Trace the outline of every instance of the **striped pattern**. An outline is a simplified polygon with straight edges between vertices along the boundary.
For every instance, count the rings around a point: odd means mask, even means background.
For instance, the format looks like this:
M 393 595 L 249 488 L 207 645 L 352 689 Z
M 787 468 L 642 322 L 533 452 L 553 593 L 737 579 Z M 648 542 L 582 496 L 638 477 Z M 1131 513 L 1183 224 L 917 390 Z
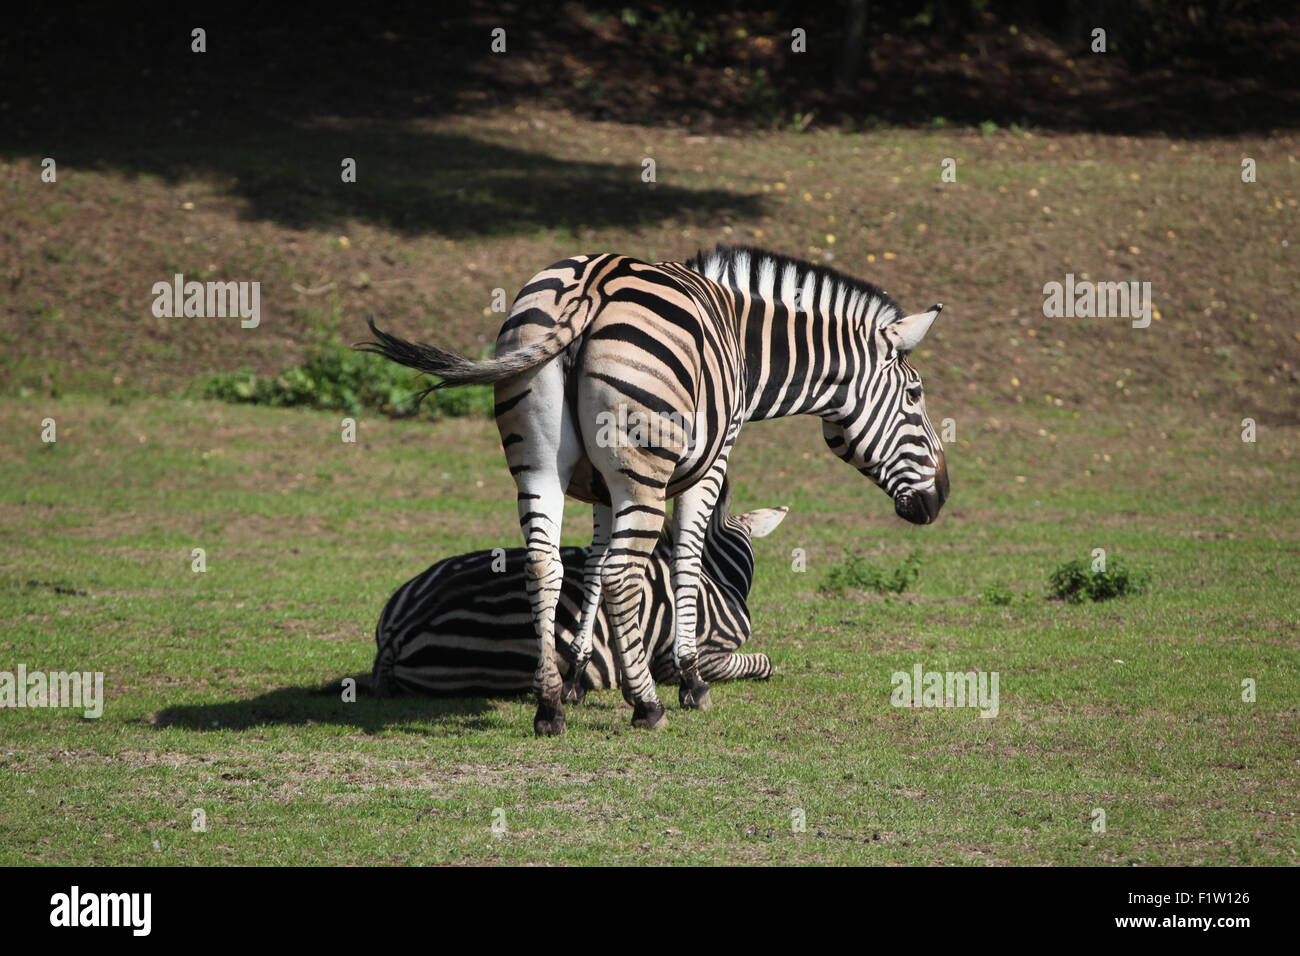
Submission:
M 675 498 L 672 584 L 675 618 L 674 652 L 682 706 L 707 708 L 710 696 L 698 668 L 696 611 L 703 539 L 743 422 L 805 413 L 820 416 L 829 448 L 891 495 L 897 514 L 917 524 L 935 519 L 949 489 L 942 447 L 926 415 L 920 379 L 907 359 L 941 309 L 908 316 L 882 290 L 824 267 L 745 247 L 720 247 L 684 263 L 650 264 L 610 253 L 566 259 L 539 273 L 521 291 L 497 340 L 497 359 L 477 364 L 432 346 L 415 345 L 372 328 L 378 341 L 362 346 L 444 379 L 443 384 L 495 382 L 497 423 L 517 493 L 518 515 L 526 546 L 525 575 L 538 647 L 535 730 L 540 734 L 563 733 L 565 688 L 556 655 L 556 611 L 566 578 L 559 544 L 565 494 L 593 503 L 593 542 L 584 559 L 578 658 L 590 653 L 596 609 L 604 605 L 626 694 L 634 705 L 633 725 L 657 727 L 665 720 L 646 658 L 639 609 L 649 561 L 664 525 L 667 498 Z
M 476 552 L 442 560 L 401 586 L 387 602 L 376 628 L 377 651 L 371 685 L 379 696 L 404 691 L 445 696 L 500 695 L 529 691 L 536 666 L 536 641 L 526 583 L 524 548 Z M 736 653 L 751 635 L 747 598 L 752 583 L 754 560 L 751 538 L 768 534 L 784 517 L 786 508 L 764 509 L 732 516 L 719 506 L 706 534 L 699 601 L 700 671 L 708 681 L 767 679 L 772 669 L 767 655 Z M 676 618 L 670 585 L 671 539 L 662 537 L 647 568 L 649 605 L 641 614 L 652 675 L 657 682 L 676 682 L 679 676 L 672 655 Z M 583 601 L 582 575 L 587 549 L 561 548 L 565 574 L 556 613 L 556 636 L 561 670 L 570 678 L 577 652 L 577 637 Z M 607 618 L 600 612 L 594 622 L 594 646 L 580 679 L 583 690 L 616 687 L 619 683 Z
M 743 248 L 720 247 L 715 253 L 698 255 L 687 265 L 730 290 L 748 358 L 746 392 L 750 400 L 744 420 L 769 419 L 795 414 L 821 415 L 827 445 L 905 507 L 915 500 L 914 491 L 932 488 L 937 476 L 947 483 L 941 443 L 925 413 L 922 380 L 907 358 L 941 307 L 909 318 L 886 293 L 871 284 L 802 261 Z M 935 516 L 899 513 L 903 517 L 925 524 Z M 920 326 L 920 334 L 900 334 L 903 325 Z

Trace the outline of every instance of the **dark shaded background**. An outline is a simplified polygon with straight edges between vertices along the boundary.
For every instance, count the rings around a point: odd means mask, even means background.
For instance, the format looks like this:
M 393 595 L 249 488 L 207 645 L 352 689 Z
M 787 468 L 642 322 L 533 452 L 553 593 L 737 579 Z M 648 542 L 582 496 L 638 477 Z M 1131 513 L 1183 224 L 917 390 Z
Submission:
M 718 190 L 685 190 L 669 185 L 629 198 L 625 171 L 608 164 L 553 161 L 451 132 L 430 132 L 406 121 L 507 108 L 559 107 L 584 118 L 706 131 L 770 128 L 979 125 L 1197 137 L 1300 127 L 1300 13 L 1253 0 L 1194 3 L 988 3 L 981 0 L 917 3 L 844 0 L 838 3 L 484 3 L 353 5 L 314 15 L 237 2 L 217 11 L 178 9 L 155 3 L 26 6 L 0 37 L 0 156 L 56 155 L 68 167 L 146 173 L 174 181 L 209 173 L 223 177 L 256 217 L 305 228 L 346 214 L 409 235 L 433 231 L 451 237 L 559 226 L 629 225 L 679 214 L 754 213 L 754 200 Z M 371 189 L 342 196 L 321 184 L 336 179 L 340 144 L 366 137 Z M 1088 51 L 1095 25 L 1107 29 L 1108 54 Z M 507 29 L 507 54 L 489 52 L 494 27 Z M 207 53 L 190 52 L 193 27 L 207 30 Z M 806 30 L 807 53 L 791 52 L 790 32 Z
M 199 139 L 216 144 L 325 115 L 397 120 L 538 101 L 599 119 L 708 128 L 803 123 L 865 125 L 993 122 L 1067 130 L 1185 135 L 1229 134 L 1296 126 L 1300 115 L 1300 14 L 1294 5 L 1245 0 L 1175 3 L 1144 0 L 1129 3 L 841 0 L 837 3 L 485 3 L 470 0 L 455 4 L 350 5 L 325 12 L 283 12 L 255 2 L 224 5 L 219 12 L 149 3 L 23 5 L 0 37 L 0 147 L 60 148 Z M 188 47 L 192 26 L 208 29 L 208 50 L 202 69 Z M 491 29 L 505 27 L 509 51 L 502 57 L 488 53 Z M 808 53 L 792 54 L 788 34 L 794 26 L 807 30 Z M 1108 54 L 1088 52 L 1094 26 L 1107 28 Z M 129 150 L 106 160 L 128 162 Z

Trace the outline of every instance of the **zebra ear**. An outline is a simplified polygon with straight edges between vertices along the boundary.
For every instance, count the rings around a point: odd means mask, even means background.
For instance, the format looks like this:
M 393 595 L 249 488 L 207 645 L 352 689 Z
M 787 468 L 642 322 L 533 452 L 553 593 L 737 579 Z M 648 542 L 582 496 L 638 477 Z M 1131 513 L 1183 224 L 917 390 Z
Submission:
M 902 318 L 882 329 L 885 335 L 899 351 L 911 351 L 919 344 L 931 325 L 942 309 L 942 304 L 936 304 L 927 311 Z
M 777 508 L 759 509 L 734 516 L 751 538 L 759 538 L 770 534 L 781 522 L 789 511 L 788 507 L 783 506 Z

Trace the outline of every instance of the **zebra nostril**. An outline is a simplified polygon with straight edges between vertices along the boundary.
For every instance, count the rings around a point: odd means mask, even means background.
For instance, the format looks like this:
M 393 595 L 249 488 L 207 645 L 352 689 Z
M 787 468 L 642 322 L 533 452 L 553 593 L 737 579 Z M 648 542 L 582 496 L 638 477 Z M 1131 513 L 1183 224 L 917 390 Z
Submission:
M 896 514 L 908 522 L 915 524 L 928 524 L 931 518 L 926 501 L 928 494 L 907 491 L 898 495 L 894 501 Z

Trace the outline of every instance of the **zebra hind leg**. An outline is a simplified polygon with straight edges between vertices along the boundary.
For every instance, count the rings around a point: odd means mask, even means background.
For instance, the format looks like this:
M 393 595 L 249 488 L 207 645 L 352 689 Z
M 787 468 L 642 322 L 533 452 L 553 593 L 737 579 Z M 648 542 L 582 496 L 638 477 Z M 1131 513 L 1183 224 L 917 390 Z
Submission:
M 533 682 L 533 689 L 537 697 L 538 707 L 534 721 L 534 732 L 540 736 L 562 735 L 566 729 L 562 698 L 562 682 L 556 660 L 554 629 L 556 605 L 563 578 L 563 566 L 558 549 L 558 523 L 555 527 L 556 539 L 551 539 L 540 530 L 538 522 L 524 529 L 528 544 L 526 567 L 526 582 L 538 637 L 539 659 Z
M 559 545 L 564 502 L 564 486 L 568 476 L 547 475 L 542 469 L 527 469 L 517 474 L 519 520 L 526 546 L 525 580 L 538 641 L 538 662 L 533 681 L 533 689 L 537 696 L 538 706 L 534 721 L 534 731 L 540 736 L 562 735 L 566 729 L 562 695 L 562 680 L 557 661 L 555 630 L 556 611 L 563 584 L 564 572 Z
M 612 639 L 621 671 L 624 696 L 633 703 L 633 727 L 659 729 L 666 723 L 666 712 L 657 695 L 645 648 L 643 629 L 643 613 L 646 597 L 646 567 L 663 524 L 664 512 L 662 497 L 658 503 L 647 497 L 619 496 L 612 487 L 610 499 L 620 503 L 614 514 L 610 542 L 601 572 L 603 598 Z
M 679 673 L 679 703 L 683 708 L 707 711 L 712 705 L 708 684 L 701 678 L 696 639 L 699 582 L 704 536 L 721 492 L 727 461 L 726 456 L 720 457 L 708 474 L 695 485 L 677 497 L 674 513 L 675 535 L 672 571 L 676 624 L 674 644 L 674 660 Z
M 561 678 L 556 655 L 555 620 L 564 578 L 559 542 L 567 487 L 582 452 L 581 440 L 563 402 L 564 372 L 560 364 L 551 362 L 515 379 L 496 384 L 497 422 L 508 464 L 516 484 L 519 521 L 526 548 L 525 580 L 538 642 L 538 661 L 532 685 L 539 701 L 533 728 L 540 737 L 565 733 Z
M 593 541 L 585 559 L 583 586 L 584 598 L 578 635 L 576 641 L 576 659 L 568 680 L 564 680 L 562 698 L 565 703 L 580 703 L 585 700 L 586 692 L 582 676 L 593 650 L 593 633 L 601 599 L 601 573 L 609 542 L 612 514 L 609 506 L 597 504 L 593 508 Z

